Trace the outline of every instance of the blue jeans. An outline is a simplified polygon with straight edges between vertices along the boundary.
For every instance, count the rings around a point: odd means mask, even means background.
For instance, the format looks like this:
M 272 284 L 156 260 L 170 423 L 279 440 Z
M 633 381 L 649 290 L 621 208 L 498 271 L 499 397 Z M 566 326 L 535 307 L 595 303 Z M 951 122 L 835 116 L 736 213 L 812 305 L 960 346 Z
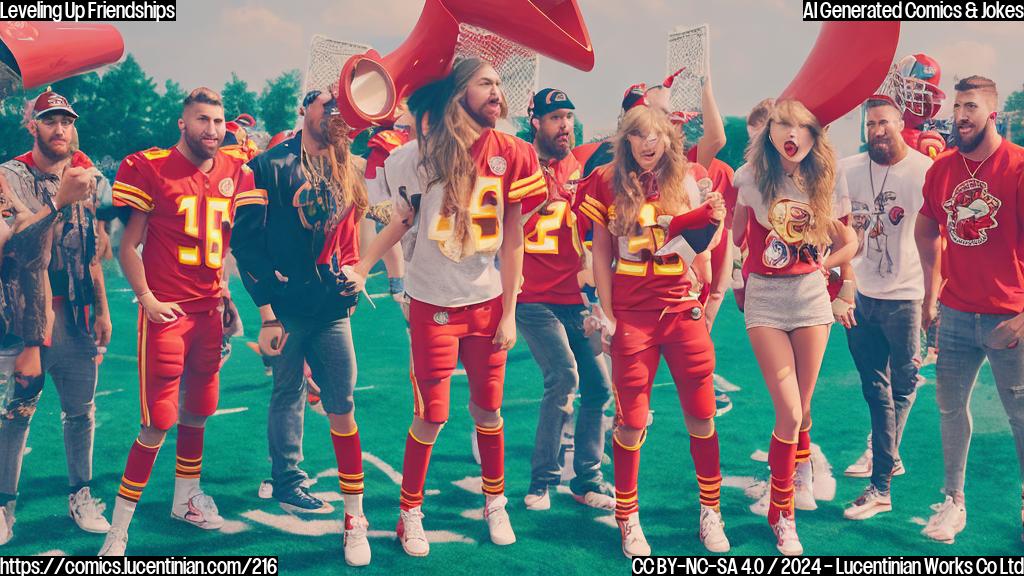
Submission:
M 997 390 L 1008 418 L 1013 435 L 1019 464 L 1024 471 L 1024 346 L 1003 350 L 990 349 L 983 344 L 996 325 L 1014 315 L 975 314 L 958 311 L 940 304 L 940 321 L 938 333 L 938 355 L 936 369 L 936 397 L 939 408 L 945 470 L 944 492 L 948 495 L 963 494 L 966 464 L 972 431 L 972 420 L 969 407 L 971 394 L 983 361 L 987 358 L 993 373 Z
M 583 330 L 583 305 L 562 305 L 535 303 L 519 303 L 516 310 L 517 324 L 542 372 L 544 388 L 532 460 L 531 487 L 536 488 L 559 484 L 560 472 L 557 460 L 560 446 L 561 432 L 566 421 L 572 418 L 577 385 L 582 396 L 575 429 L 575 452 L 573 465 L 576 476 L 572 486 L 585 490 L 586 484 L 602 481 L 600 468 L 604 447 L 602 428 L 603 411 L 611 396 L 611 384 L 606 367 L 595 355 Z
M 873 457 L 871 483 L 880 491 L 886 494 L 889 490 L 892 472 L 907 418 L 916 397 L 920 351 L 921 300 L 880 300 L 857 293 L 855 313 L 856 326 L 847 331 L 848 345 L 862 382 L 862 391 L 871 415 Z
M 90 484 L 92 477 L 92 462 L 95 424 L 95 406 L 94 402 L 98 372 L 95 360 L 97 351 L 93 337 L 74 325 L 62 306 L 54 307 L 55 315 L 51 346 L 41 348 L 41 363 L 44 372 L 49 374 L 57 390 L 61 406 L 69 486 L 72 492 Z M 35 405 L 41 395 L 41 391 L 32 401 L 33 409 L 11 414 L 0 423 L 0 494 L 11 496 L 17 495 L 23 456 Z
M 356 360 L 349 318 L 344 318 L 328 322 L 320 322 L 304 319 L 280 317 L 289 337 L 280 355 L 273 360 L 274 383 L 268 414 L 268 444 L 272 467 L 271 474 L 275 492 L 294 488 L 308 477 L 298 466 L 303 459 L 302 446 L 306 393 L 303 376 L 304 364 L 308 363 L 314 380 L 320 388 L 324 409 L 330 414 L 347 414 L 354 409 L 353 394 L 356 378 Z

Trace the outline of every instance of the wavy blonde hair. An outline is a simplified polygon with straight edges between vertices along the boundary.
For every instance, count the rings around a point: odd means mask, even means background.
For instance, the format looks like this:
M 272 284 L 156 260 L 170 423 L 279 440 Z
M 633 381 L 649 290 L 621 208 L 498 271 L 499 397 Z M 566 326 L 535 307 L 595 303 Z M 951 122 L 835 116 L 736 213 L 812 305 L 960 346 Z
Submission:
M 682 140 L 673 126 L 663 112 L 639 105 L 626 113 L 613 140 L 614 156 L 612 163 L 612 183 L 614 194 L 614 219 L 610 222 L 609 230 L 612 234 L 620 236 L 632 233 L 638 225 L 637 218 L 641 207 L 645 200 L 645 194 L 638 178 L 644 171 L 637 162 L 628 139 L 628 135 L 646 136 L 654 133 L 665 142 L 665 152 L 653 170 L 656 175 L 660 197 L 658 203 L 663 211 L 670 214 L 679 214 L 690 208 L 689 199 L 683 184 L 688 168 L 688 163 L 683 151 Z
M 363 176 L 356 164 L 355 157 L 350 153 L 351 140 L 349 133 L 350 129 L 340 116 L 333 116 L 328 119 L 328 146 L 327 163 L 330 167 L 330 185 L 328 186 L 337 208 L 329 222 L 330 227 L 337 226 L 345 212 L 345 207 L 351 206 L 356 212 L 357 220 L 365 214 L 369 204 L 367 190 Z
M 764 204 L 769 206 L 781 193 L 788 177 L 783 168 L 781 156 L 770 140 L 772 123 L 787 123 L 808 128 L 815 142 L 809 154 L 801 161 L 793 178 L 795 183 L 808 197 L 813 219 L 805 234 L 808 243 L 820 246 L 829 244 L 829 234 L 832 229 L 833 197 L 837 174 L 835 151 L 818 120 L 800 101 L 786 100 L 775 104 L 771 111 L 768 121 L 749 143 L 745 155 L 746 162 L 752 167 L 755 180 L 761 193 Z

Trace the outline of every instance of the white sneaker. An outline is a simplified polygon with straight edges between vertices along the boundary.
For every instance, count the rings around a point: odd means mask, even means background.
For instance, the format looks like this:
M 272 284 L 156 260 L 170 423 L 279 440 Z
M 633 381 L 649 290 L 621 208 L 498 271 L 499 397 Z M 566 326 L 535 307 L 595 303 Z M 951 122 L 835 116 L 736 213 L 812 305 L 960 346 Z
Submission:
M 730 551 L 730 544 L 724 531 L 724 522 L 719 511 L 702 505 L 700 515 L 700 537 L 701 541 L 707 550 L 714 553 L 726 553 Z
M 749 506 L 750 511 L 757 516 L 767 517 L 771 498 L 770 489 L 765 489 L 759 498 L 754 503 Z
M 610 511 L 615 509 L 614 487 L 608 483 L 602 482 L 600 486 L 592 486 L 597 489 L 587 490 L 583 495 L 572 493 L 573 498 L 579 503 L 586 506 L 597 509 Z
M 891 498 L 889 494 L 882 494 L 873 484 L 869 484 L 860 497 L 859 497 L 848 507 L 844 511 L 844 517 L 851 520 L 866 520 L 880 513 L 886 512 L 890 512 L 892 508 Z
M 845 469 L 844 475 L 848 477 L 859 478 L 867 478 L 872 475 L 873 463 L 873 449 L 869 446 L 860 456 L 856 461 Z
M 895 459 L 892 473 L 892 477 L 904 475 L 906 472 L 905 468 L 903 464 L 902 459 L 899 458 Z
M 542 493 L 537 493 L 531 492 L 526 494 L 524 501 L 527 510 L 536 511 L 542 511 L 550 509 L 551 503 L 548 489 L 544 489 Z
M 9 518 L 9 514 L 5 506 L 0 506 L 0 545 L 3 545 L 9 542 L 13 536 L 13 518 Z
M 364 514 L 357 517 L 345 514 L 345 528 L 343 538 L 344 555 L 346 563 L 350 566 L 367 566 L 371 560 L 371 552 L 367 536 L 369 524 Z
M 628 516 L 626 520 L 617 520 L 620 529 L 622 540 L 622 548 L 624 555 L 628 558 L 632 558 L 635 556 L 651 556 L 651 549 L 644 535 L 640 525 L 638 512 L 634 512 Z
M 831 465 L 826 458 L 819 445 L 811 442 L 810 451 L 811 451 L 810 460 L 813 482 L 813 496 L 816 501 L 829 502 L 833 501 L 835 497 L 837 486 L 837 482 L 833 474 Z
M 808 478 L 802 478 L 798 472 L 794 481 L 794 503 L 797 510 L 812 511 L 818 508 L 815 497 L 813 487 L 813 482 Z
M 770 526 L 777 539 L 777 548 L 779 552 L 786 556 L 798 556 L 803 554 L 803 548 L 797 533 L 794 518 L 785 514 L 780 514 L 778 521 Z
M 416 507 L 409 510 L 400 510 L 400 515 L 396 530 L 397 537 L 405 552 L 410 556 L 423 557 L 429 555 L 429 545 L 423 527 L 422 520 L 424 516 L 420 507 Z
M 488 526 L 491 540 L 495 544 L 501 546 L 510 545 L 516 542 L 516 537 L 513 531 L 508 514 L 505 508 L 507 503 L 507 498 L 503 495 L 499 495 L 488 502 L 484 510 L 484 518 Z
M 98 554 L 101 557 L 105 557 L 124 556 L 128 540 L 127 529 L 111 529 L 107 534 L 103 544 Z
M 176 502 L 172 505 L 171 517 L 189 523 L 203 529 L 212 530 L 221 528 L 225 520 L 220 516 L 216 505 L 212 497 L 198 490 L 188 500 Z
M 965 505 L 957 504 L 951 496 L 947 496 L 943 503 L 931 505 L 935 511 L 921 533 L 937 541 L 952 544 L 955 540 L 955 536 L 965 528 L 967 519 Z
M 91 497 L 90 487 L 86 486 L 74 493 L 69 495 L 69 515 L 81 530 L 92 533 L 107 533 L 110 529 L 110 525 L 103 515 L 105 506 L 100 499 Z

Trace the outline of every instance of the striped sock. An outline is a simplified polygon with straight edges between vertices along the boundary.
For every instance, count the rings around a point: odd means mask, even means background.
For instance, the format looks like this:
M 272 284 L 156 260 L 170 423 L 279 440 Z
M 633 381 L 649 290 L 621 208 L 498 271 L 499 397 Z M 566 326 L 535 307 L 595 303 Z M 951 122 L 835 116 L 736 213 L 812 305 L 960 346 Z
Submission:
M 504 441 L 503 420 L 497 426 L 490 428 L 477 425 L 476 431 L 481 462 L 482 480 L 482 489 L 486 497 L 493 497 L 504 493 Z
M 362 497 L 364 490 L 364 476 L 363 471 L 360 438 L 358 428 L 347 434 L 340 433 L 331 428 L 331 437 L 336 459 L 340 487 L 344 502 L 346 515 L 357 517 L 362 515 Z
M 193 479 L 198 481 L 201 472 L 204 436 L 204 428 L 185 425 L 179 423 L 177 427 L 178 431 L 176 446 L 176 460 L 175 477 L 181 479 Z
M 625 446 L 613 433 L 613 456 L 616 502 L 615 516 L 617 520 L 624 521 L 631 514 L 638 512 L 638 499 L 637 488 L 640 457 L 640 449 L 646 439 L 646 430 L 640 440 L 635 446 Z
M 720 494 L 722 479 L 720 465 L 719 445 L 717 433 L 715 429 L 709 436 L 703 437 L 690 434 L 690 450 L 694 462 L 700 494 L 700 501 L 702 505 L 718 510 L 720 503 Z
M 790 516 L 793 514 L 794 473 L 796 464 L 795 459 L 797 448 L 797 442 L 785 442 L 773 434 L 769 449 L 769 464 L 771 472 L 771 501 L 768 514 L 769 523 L 774 524 L 778 522 L 780 514 L 785 513 Z
M 153 446 L 148 446 L 136 439 L 130 450 L 119 490 L 118 497 L 133 505 L 137 503 L 141 497 L 142 492 L 148 482 L 155 461 L 161 445 Z
M 805 429 L 801 429 L 798 436 L 796 456 L 795 461 L 798 464 L 810 461 L 810 431 L 811 427 L 809 424 Z
M 422 506 L 423 501 L 423 491 L 433 443 L 425 443 L 416 438 L 410 429 L 407 438 L 403 466 L 403 475 L 401 490 L 400 506 L 403 511 Z

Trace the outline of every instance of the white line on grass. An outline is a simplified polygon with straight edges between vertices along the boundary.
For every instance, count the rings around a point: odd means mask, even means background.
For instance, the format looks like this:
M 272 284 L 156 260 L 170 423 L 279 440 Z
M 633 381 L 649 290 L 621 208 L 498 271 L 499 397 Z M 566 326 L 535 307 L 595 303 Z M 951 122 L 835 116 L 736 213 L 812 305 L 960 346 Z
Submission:
M 120 389 L 109 390 L 105 390 L 95 393 L 95 398 L 103 397 L 114 394 L 119 393 L 124 391 L 124 389 Z
M 250 409 L 247 407 L 239 407 L 235 408 L 220 409 L 218 410 L 212 415 L 215 416 L 226 415 L 246 412 Z
M 250 510 L 241 515 L 247 519 L 290 534 L 315 537 L 333 534 L 341 534 L 343 530 L 342 520 L 310 520 L 291 515 L 279 515 L 271 514 L 261 510 Z M 457 543 L 476 544 L 475 540 L 462 535 L 448 531 L 426 531 L 427 540 L 432 543 Z M 371 530 L 367 532 L 367 537 L 395 539 L 396 535 L 394 531 Z
M 475 494 L 483 494 L 481 477 L 477 476 L 464 477 L 462 480 L 453 481 L 452 484 L 469 492 Z

